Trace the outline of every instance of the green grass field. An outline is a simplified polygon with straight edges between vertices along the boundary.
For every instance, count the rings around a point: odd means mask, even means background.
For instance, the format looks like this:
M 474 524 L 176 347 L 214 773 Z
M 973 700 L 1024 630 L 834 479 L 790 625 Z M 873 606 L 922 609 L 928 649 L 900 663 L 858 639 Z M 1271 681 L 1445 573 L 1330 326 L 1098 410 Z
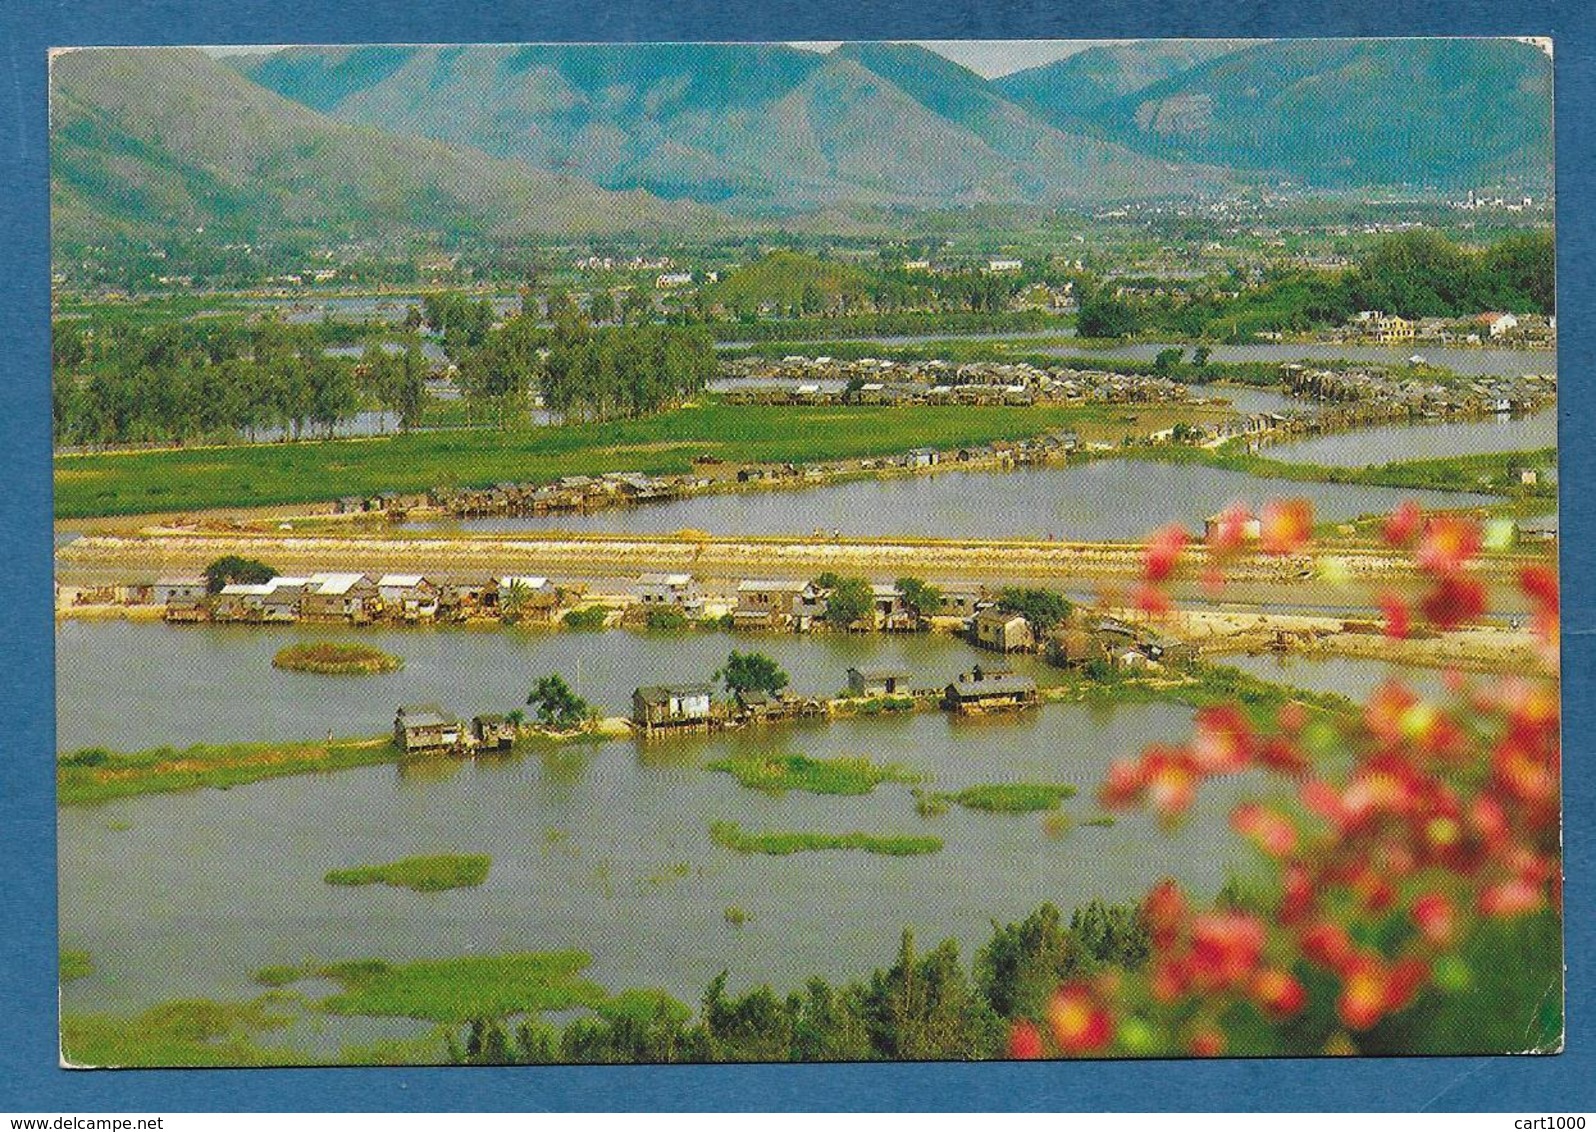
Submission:
M 1119 407 L 816 406 L 812 407 L 730 406 L 713 402 L 631 421 L 511 430 L 465 430 L 363 439 L 57 457 L 54 467 L 56 515 L 69 518 L 310 502 L 350 495 L 426 490 L 437 486 L 549 481 L 561 476 L 629 470 L 663 474 L 688 472 L 695 456 L 708 455 L 730 462 L 811 462 L 903 452 L 921 446 L 948 448 L 1035 436 L 1050 430 L 1111 421 Z

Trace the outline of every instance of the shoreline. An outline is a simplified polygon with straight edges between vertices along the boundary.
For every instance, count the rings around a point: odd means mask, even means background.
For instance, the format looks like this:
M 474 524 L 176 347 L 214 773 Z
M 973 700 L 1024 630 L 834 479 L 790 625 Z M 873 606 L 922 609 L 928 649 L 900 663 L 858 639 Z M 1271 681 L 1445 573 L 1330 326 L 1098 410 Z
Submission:
M 1222 664 L 1228 656 L 1269 654 L 1379 661 L 1394 665 L 1508 675 L 1545 670 L 1537 639 L 1529 629 L 1484 624 L 1427 636 L 1394 639 L 1381 632 L 1376 618 L 1349 611 L 1347 615 L 1242 610 L 1186 605 L 1158 624 L 1169 633 L 1193 645 L 1202 657 Z M 72 620 L 91 622 L 123 621 L 140 624 L 166 624 L 159 606 L 78 606 L 56 611 L 56 623 Z M 499 631 L 505 628 L 566 632 L 555 618 L 546 623 L 506 625 L 496 620 L 481 618 L 465 622 L 385 623 L 379 628 L 394 631 L 425 630 Z M 303 626 L 324 627 L 357 637 L 366 628 L 333 622 L 306 621 L 269 626 L 239 624 L 240 631 L 258 631 Z M 637 598 L 625 594 L 587 593 L 581 604 L 625 609 L 637 604 Z M 961 618 L 935 617 L 928 632 L 956 636 Z M 687 629 L 679 632 L 720 632 L 756 643 L 772 633 L 729 630 Z M 1142 618 L 1135 610 L 1113 608 L 1102 611 L 1105 615 L 1132 622 Z M 616 624 L 599 631 L 647 633 L 637 627 Z

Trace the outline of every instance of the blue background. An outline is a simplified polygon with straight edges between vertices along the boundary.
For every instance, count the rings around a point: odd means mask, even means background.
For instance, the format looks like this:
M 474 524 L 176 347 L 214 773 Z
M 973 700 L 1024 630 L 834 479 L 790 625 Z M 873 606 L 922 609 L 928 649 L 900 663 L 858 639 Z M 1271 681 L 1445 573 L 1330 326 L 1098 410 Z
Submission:
M 1437 2 L 1404 5 L 1355 0 L 1330 5 L 1151 0 L 1096 5 L 978 2 L 881 4 L 850 0 L 741 4 L 568 0 L 537 6 L 505 0 L 456 0 L 426 7 L 409 0 L 368 0 L 350 5 L 293 0 L 12 0 L 0 5 L 0 499 L 0 546 L 7 548 L 0 592 L 0 979 L 0 1111 L 48 1113 L 78 1111 L 687 1109 L 1480 1110 L 1537 1113 L 1596 1109 L 1592 982 L 1591 743 L 1592 578 L 1592 444 L 1577 425 L 1590 419 L 1593 253 L 1588 209 L 1596 179 L 1593 4 Z M 1556 39 L 1556 71 L 1564 605 L 1568 987 L 1568 1051 L 1559 1056 L 1509 1058 L 952 1065 L 66 1072 L 57 1068 L 53 691 L 49 448 L 46 49 L 51 45 L 714 39 L 763 40 L 1461 35 L 1549 35 Z

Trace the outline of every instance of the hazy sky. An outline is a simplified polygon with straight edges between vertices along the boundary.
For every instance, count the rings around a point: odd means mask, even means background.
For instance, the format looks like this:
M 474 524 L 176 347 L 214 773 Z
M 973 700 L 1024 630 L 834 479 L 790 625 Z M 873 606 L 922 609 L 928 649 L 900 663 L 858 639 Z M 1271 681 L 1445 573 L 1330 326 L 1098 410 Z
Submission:
M 1034 41 L 917 41 L 920 45 L 937 52 L 986 77 L 994 77 L 1046 64 L 1069 56 L 1093 46 L 1095 41 L 1038 40 Z M 801 43 L 793 45 L 823 50 L 834 48 L 837 43 Z
M 922 45 L 943 55 L 986 77 L 994 77 L 1052 62 L 1072 55 L 1093 45 L 1095 41 L 1040 40 L 1036 41 L 918 41 Z M 211 54 L 220 55 L 267 52 L 279 49 L 275 46 L 218 46 L 204 48 Z M 792 45 L 826 52 L 838 46 L 838 42 L 806 42 Z

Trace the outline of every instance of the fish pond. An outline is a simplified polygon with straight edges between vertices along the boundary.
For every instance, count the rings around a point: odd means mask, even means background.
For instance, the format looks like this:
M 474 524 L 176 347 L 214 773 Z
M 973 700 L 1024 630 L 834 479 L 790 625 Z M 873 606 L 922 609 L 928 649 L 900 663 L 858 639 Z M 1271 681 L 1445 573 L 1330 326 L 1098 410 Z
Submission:
M 1134 459 L 1105 459 L 1064 466 L 1021 468 L 1006 472 L 944 470 L 920 475 L 858 480 L 792 490 L 750 490 L 581 514 L 486 518 L 416 525 L 417 529 L 455 529 L 480 532 L 555 531 L 657 534 L 693 529 L 718 534 L 778 535 L 822 531 L 851 536 L 892 536 L 938 538 L 1054 538 L 1077 541 L 1131 541 L 1171 521 L 1199 530 L 1202 519 L 1239 499 L 1255 505 L 1270 498 L 1303 496 L 1311 500 L 1320 520 L 1340 520 L 1392 510 L 1402 500 L 1414 498 L 1427 508 L 1466 507 L 1491 502 L 1485 495 L 1284 480 L 1193 464 L 1168 464 Z

